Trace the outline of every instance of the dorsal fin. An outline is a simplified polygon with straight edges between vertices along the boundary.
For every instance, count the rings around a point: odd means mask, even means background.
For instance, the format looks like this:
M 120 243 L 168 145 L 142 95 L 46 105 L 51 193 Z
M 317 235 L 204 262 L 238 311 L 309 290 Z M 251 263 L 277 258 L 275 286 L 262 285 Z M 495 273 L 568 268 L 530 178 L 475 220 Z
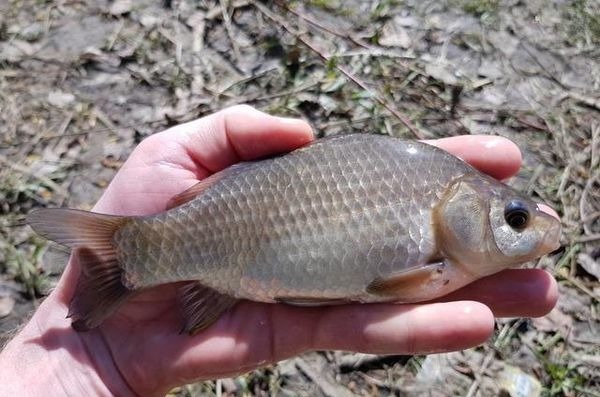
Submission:
M 242 163 L 237 163 L 221 171 L 212 174 L 186 190 L 172 197 L 168 202 L 166 206 L 166 211 L 184 204 L 194 199 L 219 181 L 228 176 L 242 172 L 255 162 L 240 162 Z
M 206 178 L 182 192 L 172 197 L 167 204 L 166 211 L 184 204 L 192 200 L 203 192 L 219 180 L 221 179 L 220 173 L 216 173 Z

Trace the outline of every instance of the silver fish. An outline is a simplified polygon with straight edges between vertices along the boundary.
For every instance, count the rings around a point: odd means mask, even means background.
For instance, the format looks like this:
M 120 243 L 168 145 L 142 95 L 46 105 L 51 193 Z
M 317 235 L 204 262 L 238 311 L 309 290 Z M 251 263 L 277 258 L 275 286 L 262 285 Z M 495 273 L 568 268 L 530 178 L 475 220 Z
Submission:
M 561 228 L 558 220 L 540 210 L 535 202 L 504 184 L 480 172 L 453 155 L 428 144 L 376 135 L 356 134 L 321 139 L 288 154 L 264 160 L 237 164 L 217 173 L 174 198 L 166 212 L 150 216 L 121 217 L 67 209 L 43 209 L 30 213 L 27 221 L 39 234 L 77 250 L 83 270 L 69 311 L 75 328 L 83 331 L 97 326 L 134 292 L 169 282 L 190 281 L 181 291 L 185 331 L 192 333 L 207 327 L 240 299 L 303 305 L 318 305 L 351 302 L 418 302 L 440 297 L 480 278 L 529 261 L 558 248 Z

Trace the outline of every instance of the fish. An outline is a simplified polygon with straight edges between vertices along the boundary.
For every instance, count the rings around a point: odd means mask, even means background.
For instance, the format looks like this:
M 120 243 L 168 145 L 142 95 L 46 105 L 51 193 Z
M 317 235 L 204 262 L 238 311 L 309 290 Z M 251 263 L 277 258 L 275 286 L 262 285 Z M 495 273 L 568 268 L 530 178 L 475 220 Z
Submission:
M 184 282 L 177 292 L 182 315 L 182 332 L 194 334 L 208 327 L 240 300 L 307 306 L 380 302 L 414 303 L 436 299 L 483 277 L 512 268 L 556 250 L 560 245 L 561 223 L 543 211 L 536 202 L 507 185 L 479 171 L 458 157 L 426 143 L 373 134 L 348 134 L 319 139 L 289 153 L 254 161 L 238 163 L 214 174 L 172 198 L 164 212 L 146 216 L 117 216 L 64 208 L 48 208 L 32 211 L 27 217 L 28 224 L 42 236 L 71 248 L 82 266 L 69 310 L 73 328 L 81 332 L 97 327 L 134 294 L 162 284 Z

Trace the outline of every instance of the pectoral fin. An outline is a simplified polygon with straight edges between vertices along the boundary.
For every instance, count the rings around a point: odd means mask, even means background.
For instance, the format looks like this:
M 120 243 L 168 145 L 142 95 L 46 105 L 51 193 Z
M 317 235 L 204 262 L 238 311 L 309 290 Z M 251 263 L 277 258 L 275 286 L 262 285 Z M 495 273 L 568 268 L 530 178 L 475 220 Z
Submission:
M 235 298 L 221 293 L 203 285 L 198 282 L 192 282 L 180 288 L 179 293 L 179 301 L 182 309 L 184 324 L 181 331 L 192 335 L 208 327 L 216 321 L 222 313 L 228 310 L 239 301 Z
M 403 302 L 413 302 L 421 300 L 429 299 L 428 294 L 432 294 L 435 291 L 428 291 L 428 289 L 435 288 L 436 285 L 444 284 L 443 275 L 445 266 L 445 262 L 437 262 L 423 266 L 415 267 L 389 276 L 384 278 L 377 278 L 370 283 L 367 287 L 367 292 L 375 295 L 393 298 Z

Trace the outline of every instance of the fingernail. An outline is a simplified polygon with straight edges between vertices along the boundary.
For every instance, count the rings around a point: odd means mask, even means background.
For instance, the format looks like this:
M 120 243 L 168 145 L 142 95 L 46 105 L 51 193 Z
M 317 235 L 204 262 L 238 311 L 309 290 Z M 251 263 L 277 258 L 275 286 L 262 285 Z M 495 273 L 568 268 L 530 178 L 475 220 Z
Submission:
M 490 139 L 484 143 L 484 147 L 488 149 L 492 149 L 498 146 L 502 143 L 503 140 L 499 139 Z

